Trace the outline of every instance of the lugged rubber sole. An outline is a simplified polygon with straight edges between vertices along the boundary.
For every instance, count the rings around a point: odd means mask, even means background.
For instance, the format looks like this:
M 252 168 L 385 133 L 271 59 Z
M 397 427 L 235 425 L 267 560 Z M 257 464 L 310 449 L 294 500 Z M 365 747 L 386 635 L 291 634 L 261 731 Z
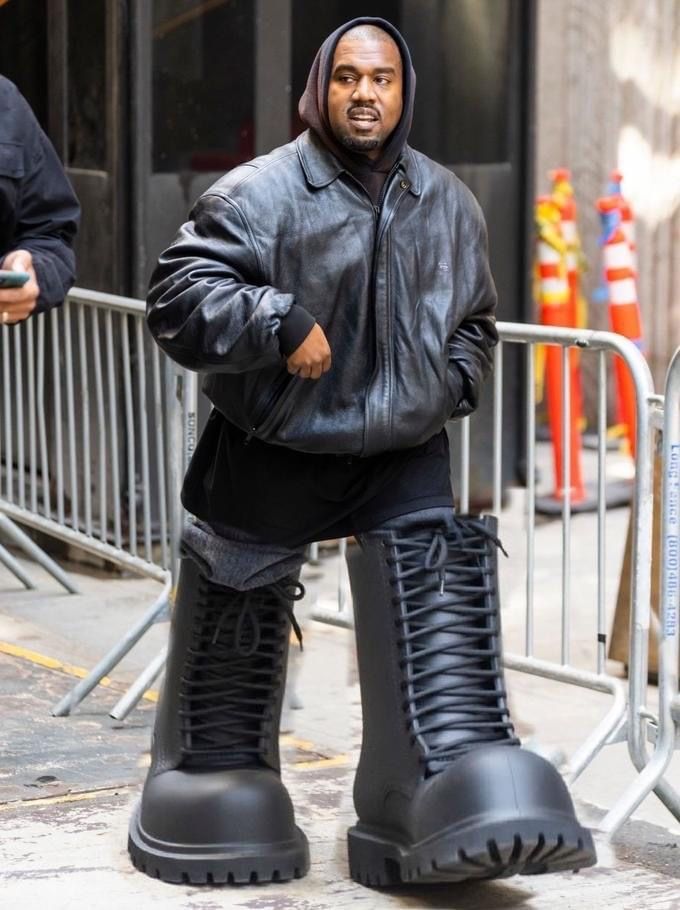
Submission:
M 284 843 L 261 844 L 256 847 L 249 843 L 247 851 L 241 845 L 201 845 L 163 844 L 146 835 L 139 823 L 139 805 L 132 815 L 129 831 L 128 849 L 133 865 L 141 872 L 165 882 L 177 884 L 254 884 L 272 882 L 283 882 L 303 877 L 309 869 L 309 849 L 306 835 L 296 827 L 297 840 Z
M 413 845 L 404 845 L 358 824 L 348 831 L 350 875 L 356 882 L 371 887 L 386 887 L 405 883 L 456 882 L 473 879 L 503 878 L 518 874 L 529 875 L 578 870 L 595 864 L 596 856 L 591 833 L 576 822 L 549 820 L 524 820 L 519 819 L 442 832 L 438 837 Z

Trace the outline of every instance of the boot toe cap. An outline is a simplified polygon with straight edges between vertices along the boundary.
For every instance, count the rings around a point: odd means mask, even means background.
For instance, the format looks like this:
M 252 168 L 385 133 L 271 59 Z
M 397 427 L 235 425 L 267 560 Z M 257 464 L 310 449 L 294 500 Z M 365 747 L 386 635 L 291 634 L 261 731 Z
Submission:
M 498 745 L 474 749 L 462 756 L 443 772 L 432 777 L 422 792 L 422 798 L 412 802 L 412 824 L 416 840 L 422 840 L 445 828 L 509 821 L 513 819 L 560 820 L 575 821 L 574 807 L 566 785 L 556 768 L 542 757 L 518 747 Z
M 240 769 L 205 771 L 180 769 L 166 771 L 148 778 L 144 788 L 139 815 L 139 833 L 148 842 L 189 846 L 272 843 L 293 840 L 297 837 L 293 807 L 288 793 L 276 772 L 266 769 Z

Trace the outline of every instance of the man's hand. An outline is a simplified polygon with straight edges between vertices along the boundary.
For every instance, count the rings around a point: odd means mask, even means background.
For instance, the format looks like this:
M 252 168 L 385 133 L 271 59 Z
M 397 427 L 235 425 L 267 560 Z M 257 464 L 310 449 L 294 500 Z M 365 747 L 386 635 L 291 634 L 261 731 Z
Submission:
M 35 309 L 40 292 L 30 252 L 26 250 L 17 250 L 7 254 L 1 264 L 1 269 L 26 272 L 31 276 L 23 287 L 8 289 L 0 289 L 0 324 L 14 324 L 26 320 Z
M 331 366 L 331 351 L 324 332 L 316 323 L 303 342 L 287 359 L 287 366 L 288 372 L 306 379 L 319 379 L 321 375 L 329 370 Z

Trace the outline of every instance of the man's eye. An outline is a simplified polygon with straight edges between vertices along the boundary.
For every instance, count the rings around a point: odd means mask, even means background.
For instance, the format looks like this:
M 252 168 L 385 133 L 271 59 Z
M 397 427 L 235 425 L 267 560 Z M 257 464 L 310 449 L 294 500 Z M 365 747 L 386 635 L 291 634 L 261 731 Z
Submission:
M 380 84 L 381 85 L 385 85 L 389 84 L 390 80 L 386 77 L 384 76 L 380 76 L 375 79 L 376 83 Z
M 339 81 L 346 84 L 350 83 L 354 81 L 352 76 L 348 75 L 344 75 L 339 77 Z

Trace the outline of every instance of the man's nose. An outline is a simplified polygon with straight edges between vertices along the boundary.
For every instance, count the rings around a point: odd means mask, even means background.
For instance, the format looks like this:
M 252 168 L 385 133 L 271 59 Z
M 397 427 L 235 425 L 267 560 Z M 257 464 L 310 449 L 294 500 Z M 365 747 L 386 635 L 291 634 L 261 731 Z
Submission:
M 353 100 L 360 101 L 375 100 L 376 96 L 372 79 L 368 76 L 364 76 L 357 81 L 353 94 Z

